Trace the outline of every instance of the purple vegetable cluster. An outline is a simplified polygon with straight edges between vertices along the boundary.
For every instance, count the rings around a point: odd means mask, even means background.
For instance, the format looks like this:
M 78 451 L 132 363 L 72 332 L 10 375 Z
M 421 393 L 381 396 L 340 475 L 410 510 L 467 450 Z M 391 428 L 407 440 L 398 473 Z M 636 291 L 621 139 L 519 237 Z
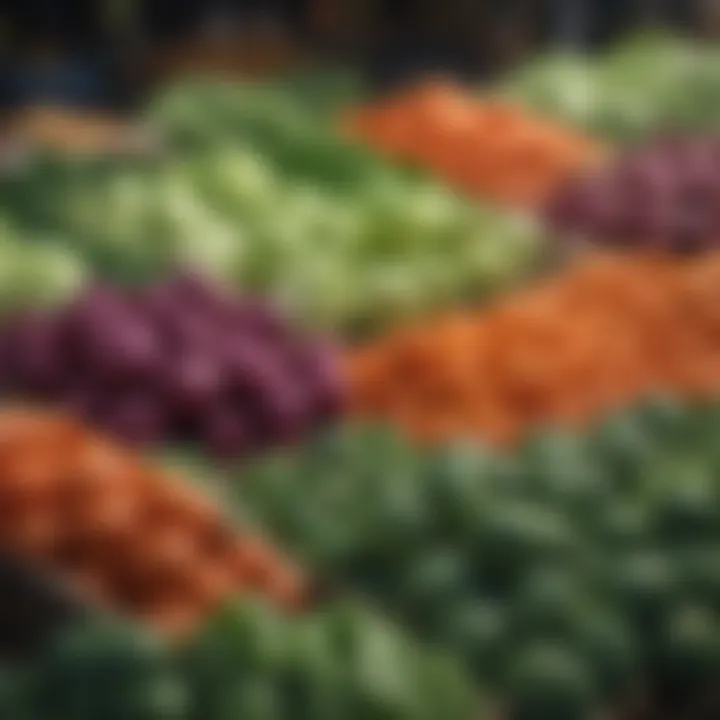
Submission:
M 235 457 L 272 444 L 291 442 L 342 411 L 343 385 L 335 352 L 322 341 L 292 327 L 268 304 L 252 298 L 238 299 L 198 276 L 179 274 L 166 282 L 138 290 L 124 290 L 102 284 L 87 289 L 66 307 L 58 310 L 29 311 L 9 317 L 0 329 L 0 380 L 5 394 L 45 402 L 64 408 L 125 440 L 139 444 L 166 442 L 190 442 L 218 457 Z
M 706 138 L 664 138 L 629 153 L 602 170 L 574 181 L 559 191 L 546 207 L 546 218 L 553 230 L 589 241 L 610 246 L 681 252 L 693 252 L 720 245 L 720 137 Z

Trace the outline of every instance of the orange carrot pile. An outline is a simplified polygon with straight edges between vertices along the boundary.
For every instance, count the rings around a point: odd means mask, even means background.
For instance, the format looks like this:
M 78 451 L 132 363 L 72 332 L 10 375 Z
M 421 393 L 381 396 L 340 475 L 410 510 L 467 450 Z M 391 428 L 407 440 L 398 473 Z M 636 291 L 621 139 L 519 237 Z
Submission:
M 259 592 L 287 607 L 294 607 L 302 597 L 302 580 L 267 545 L 230 527 L 215 506 L 201 492 L 142 462 L 140 458 L 63 417 L 24 410 L 0 411 L 0 550 L 28 559 L 93 602 L 148 621 L 169 634 L 183 633 L 229 596 L 241 590 Z
M 599 414 L 656 392 L 670 392 L 686 398 L 718 396 L 720 389 L 720 252 L 699 259 L 675 260 L 645 256 L 596 256 L 554 278 L 511 297 L 487 311 L 450 314 L 426 324 L 403 328 L 368 346 L 351 352 L 348 359 L 354 409 L 358 415 L 392 420 L 420 441 L 433 442 L 457 436 L 476 437 L 500 444 L 514 441 L 529 427 L 541 422 L 582 423 Z
M 345 118 L 344 127 L 349 134 L 392 157 L 427 169 L 453 186 L 474 196 L 525 207 L 540 204 L 573 174 L 597 160 L 601 155 L 599 146 L 575 131 L 529 113 L 526 109 L 500 99 L 479 100 L 451 83 L 440 81 L 421 85 L 406 93 L 351 112 Z

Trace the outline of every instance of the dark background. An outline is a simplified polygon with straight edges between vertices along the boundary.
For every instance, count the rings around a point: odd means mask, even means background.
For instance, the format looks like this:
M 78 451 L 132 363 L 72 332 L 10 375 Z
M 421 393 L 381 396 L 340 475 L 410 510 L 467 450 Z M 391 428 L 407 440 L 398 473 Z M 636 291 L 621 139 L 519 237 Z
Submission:
M 149 76 L 143 66 L 151 54 L 198 35 L 212 20 L 228 28 L 242 28 L 247 33 L 264 32 L 270 23 L 292 43 L 304 46 L 317 56 L 358 62 L 379 87 L 403 81 L 427 70 L 442 70 L 476 78 L 489 77 L 555 40 L 594 51 L 639 27 L 660 21 L 687 31 L 701 32 L 709 26 L 704 15 L 715 0 L 142 0 L 125 6 L 131 10 L 121 18 L 108 12 L 109 3 L 98 0 L 3 0 L 0 9 L 0 28 L 4 29 L 0 73 L 0 98 L 5 105 L 30 102 L 47 97 L 82 104 L 121 104 L 131 102 Z

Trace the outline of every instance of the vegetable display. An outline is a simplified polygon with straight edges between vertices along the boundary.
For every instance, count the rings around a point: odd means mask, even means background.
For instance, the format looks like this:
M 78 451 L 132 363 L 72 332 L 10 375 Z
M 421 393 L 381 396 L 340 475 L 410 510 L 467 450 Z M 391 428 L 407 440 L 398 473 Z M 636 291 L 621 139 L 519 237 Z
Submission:
M 356 427 L 329 435 L 291 456 L 274 457 L 246 471 L 236 486 L 240 504 L 317 569 L 372 598 L 427 640 L 458 655 L 519 719 L 587 720 L 602 708 L 623 707 L 644 683 L 669 717 L 697 717 L 675 711 L 710 689 L 720 667 L 720 477 L 716 437 L 720 422 L 720 405 L 687 406 L 658 395 L 635 409 L 611 414 L 586 435 L 549 427 L 527 437 L 513 454 L 493 452 L 476 445 L 457 443 L 430 450 L 418 450 L 396 433 L 381 427 Z M 661 717 L 658 707 L 646 717 Z
M 674 37 L 650 35 L 629 39 L 596 60 L 566 51 L 557 51 L 536 59 L 502 84 L 502 93 L 533 108 L 611 141 L 630 142 L 669 130 L 697 131 L 713 129 L 720 117 L 720 51 L 711 44 L 704 45 Z
M 712 249 L 720 243 L 720 215 L 717 209 L 720 198 L 720 137 L 688 137 L 660 140 L 621 156 L 612 166 L 573 181 L 558 191 L 549 201 L 545 213 L 553 230 L 557 233 L 605 245 L 685 252 Z
M 140 628 L 93 615 L 62 632 L 30 666 L 3 676 L 0 710 L 7 719 L 36 718 L 44 720 L 299 720 L 361 720 L 381 717 L 390 720 L 474 720 L 483 716 L 471 685 L 455 665 L 419 647 L 368 612 L 348 604 L 306 616 L 290 618 L 257 603 L 245 601 L 228 608 L 210 622 L 206 629 L 184 648 L 174 650 Z
M 413 641 L 389 623 L 380 619 L 358 604 L 342 601 L 300 616 L 288 617 L 263 605 L 243 603 L 221 613 L 195 642 L 189 653 L 189 674 L 197 704 L 193 719 L 202 720 L 216 718 L 264 718 L 322 720 L 362 720 L 381 717 L 390 720 L 474 720 L 488 717 L 468 677 L 455 663 Z
M 589 257 L 556 276 L 501 300 L 488 311 L 460 311 L 445 314 L 433 321 L 403 326 L 349 353 L 347 361 L 351 380 L 350 401 L 355 414 L 392 421 L 422 443 L 459 437 L 477 438 L 496 443 L 511 443 L 529 427 L 549 422 L 585 423 L 595 415 L 661 389 L 686 397 L 714 397 L 720 390 L 720 347 L 717 342 L 720 257 L 715 253 L 689 259 L 627 253 Z
M 344 122 L 347 132 L 392 157 L 432 171 L 434 175 L 477 198 L 494 200 L 524 207 L 535 206 L 570 175 L 598 161 L 601 156 L 600 147 L 576 131 L 532 115 L 525 109 L 502 100 L 476 99 L 460 88 L 445 82 L 422 85 L 401 95 L 350 112 Z
M 235 529 L 203 492 L 185 485 L 182 480 L 147 465 L 141 459 L 63 417 L 26 410 L 5 410 L 0 416 L 0 549 L 35 563 L 92 603 L 149 621 L 168 634 L 183 634 L 236 592 L 258 592 L 286 607 L 295 607 L 304 600 L 304 579 L 261 540 Z
M 380 177 L 391 177 L 409 179 L 408 175 L 389 166 L 378 156 L 330 131 L 332 118 L 317 108 L 308 91 L 283 82 L 231 84 L 201 81 L 173 86 L 156 98 L 147 113 L 148 119 L 174 151 L 182 153 L 201 153 L 214 148 L 224 150 L 234 143 L 248 147 L 261 155 L 264 161 L 283 176 L 314 184 L 329 190 L 351 193 Z
M 193 265 L 245 289 L 261 290 L 315 325 L 353 331 L 469 297 L 481 296 L 530 272 L 545 243 L 536 222 L 488 207 L 476 207 L 428 178 L 410 177 L 351 143 L 333 137 L 327 126 L 287 93 L 226 87 L 213 104 L 190 90 L 158 104 L 156 125 L 164 129 L 173 152 L 156 162 L 121 160 L 102 163 L 48 158 L 1 182 L 0 213 L 20 237 L 41 239 L 49 235 L 73 250 L 94 270 L 106 277 L 136 281 L 152 279 L 176 265 Z M 218 108 L 208 117 L 207 108 Z
M 294 441 L 315 427 L 334 418 L 344 403 L 339 359 L 328 345 L 299 331 L 263 301 L 237 297 L 199 275 L 181 274 L 141 289 L 123 290 L 108 284 L 88 288 L 65 307 L 11 314 L 0 327 L 0 347 L 3 359 L 0 382 L 5 393 L 61 406 L 130 443 L 195 443 L 217 458 L 238 457 L 260 447 Z
M 121 150 L 105 120 L 77 146 L 89 153 L 37 154 L 0 177 L 0 400 L 0 572 L 6 594 L 0 608 L 0 719 L 10 720 L 718 720 L 720 713 L 720 545 L 720 138 L 709 130 L 720 120 L 720 51 L 700 44 L 647 36 L 595 59 L 553 54 L 482 96 L 445 80 L 429 80 L 384 99 L 364 100 L 360 81 L 349 72 L 254 83 L 185 82 L 161 91 L 141 114 L 161 153 L 92 155 L 100 139 Z M 47 141 L 77 129 L 58 116 L 30 113 Z

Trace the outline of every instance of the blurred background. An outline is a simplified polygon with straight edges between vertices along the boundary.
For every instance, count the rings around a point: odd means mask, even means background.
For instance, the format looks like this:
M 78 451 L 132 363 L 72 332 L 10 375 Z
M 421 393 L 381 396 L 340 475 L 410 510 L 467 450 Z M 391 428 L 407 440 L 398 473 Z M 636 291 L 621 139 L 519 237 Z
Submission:
M 423 720 L 522 720 L 719 720 L 720 712 L 720 165 L 720 0 L 3 0 L 0 4 L 0 396 L 38 405 L 38 417 L 0 411 L 0 720 L 360 719 Z M 192 635 L 193 660 L 174 643 L 149 659 L 136 641 L 90 638 L 18 671 L 3 664 L 3 644 L 22 654 L 65 619 L 66 611 L 117 612 L 156 639 Z M 27 582 L 26 569 L 75 590 L 72 601 L 35 606 L 24 597 L 60 590 Z M 213 617 L 225 599 L 257 594 L 261 602 Z M 145 460 L 174 471 L 156 478 Z M 2 552 L 23 565 L 5 568 Z M 114 437 L 114 451 L 95 431 Z
M 709 39 L 720 37 L 720 3 L 713 0 L 445 0 L 156 0 L 5 0 L 0 11 L 0 95 L 4 108 L 41 101 L 128 109 L 141 100 L 153 83 L 170 73 L 204 70 L 258 74 L 314 62 L 350 62 L 363 69 L 368 79 L 381 88 L 426 72 L 440 70 L 481 79 L 490 78 L 551 44 L 561 43 L 593 51 L 604 48 L 618 38 L 643 27 L 664 26 Z

